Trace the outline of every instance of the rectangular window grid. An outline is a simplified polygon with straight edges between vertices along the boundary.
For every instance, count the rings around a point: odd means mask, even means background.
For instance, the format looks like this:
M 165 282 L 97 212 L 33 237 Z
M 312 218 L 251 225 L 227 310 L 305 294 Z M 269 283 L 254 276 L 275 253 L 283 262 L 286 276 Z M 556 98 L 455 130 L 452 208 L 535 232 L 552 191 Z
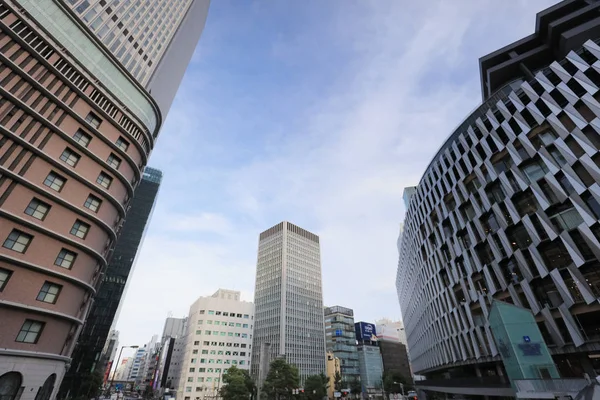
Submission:
M 103 172 L 101 172 L 98 177 L 97 179 L 97 183 L 107 189 L 110 187 L 112 180 L 112 178 L 105 173 Z
M 43 202 L 37 198 L 33 198 L 27 207 L 25 211 L 26 214 L 40 220 L 44 220 L 51 206 L 48 204 Z
M 70 231 L 71 234 L 76 236 L 84 240 L 90 228 L 90 225 L 82 221 L 78 220 L 77 219 Z
M 4 269 L 0 269 L 0 291 L 1 293 L 6 286 L 12 274 L 12 271 Z
M 66 179 L 59 175 L 54 172 L 50 172 L 46 179 L 45 178 L 44 185 L 45 185 L 58 192 L 60 192 L 65 183 Z
M 14 229 L 3 243 L 3 247 L 22 253 L 24 253 L 29 245 L 33 237 L 30 235 L 15 229 Z
M 84 206 L 94 212 L 97 212 L 102 202 L 99 198 L 91 194 L 90 194 L 86 200 L 84 204 Z
M 76 258 L 76 253 L 70 251 L 63 248 L 59 253 L 56 259 L 54 264 L 61 267 L 69 269 L 71 268 Z
M 85 147 L 88 147 L 89 143 L 91 140 L 91 136 L 79 129 L 79 130 L 74 134 L 73 139 Z
M 60 159 L 69 165 L 73 167 L 75 167 L 77 164 L 80 158 L 81 157 L 72 150 L 68 148 L 66 148 L 63 152 L 60 157 Z
M 40 291 L 37 297 L 37 300 L 40 301 L 53 304 L 55 303 L 61 290 L 62 286 L 48 282 L 45 282 Z
M 16 342 L 29 343 L 35 344 L 38 340 L 44 327 L 45 323 L 40 321 L 31 320 L 27 319 L 22 326 L 16 338 Z
M 116 146 L 123 151 L 126 152 L 129 146 L 129 144 L 123 137 L 119 137 L 116 142 Z
M 93 113 L 90 112 L 87 116 L 86 118 L 86 122 L 87 122 L 95 128 L 97 129 L 102 121 L 101 121 L 99 117 Z
M 115 155 L 111 153 L 108 158 L 107 161 L 108 164 L 112 167 L 116 169 L 118 169 L 120 165 L 121 161 L 122 160 Z

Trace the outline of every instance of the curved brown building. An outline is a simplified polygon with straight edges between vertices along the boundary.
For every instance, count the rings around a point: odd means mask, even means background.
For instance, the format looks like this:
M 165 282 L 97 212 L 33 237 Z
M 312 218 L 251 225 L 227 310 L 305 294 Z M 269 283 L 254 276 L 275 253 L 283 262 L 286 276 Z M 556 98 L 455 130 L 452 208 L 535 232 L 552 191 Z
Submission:
M 118 235 L 161 124 L 161 111 L 168 110 L 172 96 L 160 105 L 61 0 L 13 0 L 0 3 L 0 399 L 52 399 L 70 363 L 70 357 L 107 262 L 107 257 Z M 98 12 L 112 11 L 105 1 L 93 2 Z M 182 76 L 175 76 L 171 85 L 178 85 Z M 154 71 L 159 78 L 164 72 Z

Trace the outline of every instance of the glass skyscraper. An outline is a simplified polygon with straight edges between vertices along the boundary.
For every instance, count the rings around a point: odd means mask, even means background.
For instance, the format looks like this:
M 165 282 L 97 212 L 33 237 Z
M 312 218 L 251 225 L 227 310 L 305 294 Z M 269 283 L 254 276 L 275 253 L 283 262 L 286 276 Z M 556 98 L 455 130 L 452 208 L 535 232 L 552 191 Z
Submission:
M 104 370 L 107 362 L 112 361 L 105 358 L 102 351 L 112 326 L 116 322 L 120 308 L 122 298 L 129 282 L 128 278 L 131 274 L 149 222 L 156 200 L 162 178 L 162 171 L 147 167 L 143 174 L 142 180 L 134 195 L 131 208 L 123 225 L 122 232 L 118 240 L 96 296 L 95 301 L 87 318 L 72 356 L 71 366 L 65 376 L 59 397 L 77 397 L 84 376 L 93 372 L 98 368 Z
M 266 356 L 270 360 L 276 357 L 284 357 L 288 362 L 297 366 L 302 380 L 311 375 L 325 373 L 325 342 L 319 237 L 289 222 L 282 222 L 260 234 L 257 267 L 255 293 L 255 319 L 251 371 L 261 384 L 265 374 L 258 374 L 262 358 Z M 265 349 L 266 343 L 270 344 L 270 352 L 261 355 L 261 349 Z

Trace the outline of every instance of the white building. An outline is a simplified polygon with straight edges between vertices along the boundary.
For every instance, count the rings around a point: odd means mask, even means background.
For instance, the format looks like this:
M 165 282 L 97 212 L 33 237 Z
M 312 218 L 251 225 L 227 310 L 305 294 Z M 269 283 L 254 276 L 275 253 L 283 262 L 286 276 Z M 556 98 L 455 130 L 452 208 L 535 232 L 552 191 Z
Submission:
M 259 383 L 263 382 L 268 364 L 274 357 L 283 357 L 298 368 L 302 382 L 309 375 L 325 373 L 325 363 L 326 355 L 320 251 L 320 242 L 318 236 L 289 222 L 284 221 L 261 233 L 259 239 L 255 289 L 256 318 L 252 360 L 252 373 Z
M 185 340 L 185 348 L 180 367 L 180 375 L 177 398 L 181 400 L 197 400 L 216 396 L 221 384 L 221 376 L 230 366 L 234 365 L 242 369 L 250 369 L 252 336 L 254 319 L 254 307 L 253 303 L 240 300 L 240 292 L 220 289 L 211 296 L 199 298 L 190 308 L 187 332 Z
M 391 341 L 399 341 L 405 345 L 407 345 L 407 340 L 403 322 L 401 320 L 397 321 L 392 321 L 391 319 L 383 318 L 375 322 L 377 335 L 378 339 L 386 340 Z
M 145 360 L 147 351 L 146 345 L 142 348 L 138 348 L 135 353 L 133 357 L 132 365 L 128 377 L 128 381 L 135 381 L 139 379 L 143 373 L 143 369 L 145 364 Z

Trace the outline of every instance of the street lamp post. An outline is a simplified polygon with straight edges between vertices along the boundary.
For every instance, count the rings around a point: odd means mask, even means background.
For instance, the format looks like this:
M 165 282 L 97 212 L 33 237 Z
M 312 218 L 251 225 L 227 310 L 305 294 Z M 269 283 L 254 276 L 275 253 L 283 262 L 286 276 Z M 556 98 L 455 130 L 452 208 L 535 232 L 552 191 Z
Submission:
M 110 394 L 110 389 L 114 383 L 114 381 L 116 373 L 116 369 L 118 368 L 120 359 L 124 348 L 137 348 L 140 346 L 135 345 L 133 346 L 121 346 L 115 369 L 113 372 L 111 382 L 110 380 L 108 391 Z

